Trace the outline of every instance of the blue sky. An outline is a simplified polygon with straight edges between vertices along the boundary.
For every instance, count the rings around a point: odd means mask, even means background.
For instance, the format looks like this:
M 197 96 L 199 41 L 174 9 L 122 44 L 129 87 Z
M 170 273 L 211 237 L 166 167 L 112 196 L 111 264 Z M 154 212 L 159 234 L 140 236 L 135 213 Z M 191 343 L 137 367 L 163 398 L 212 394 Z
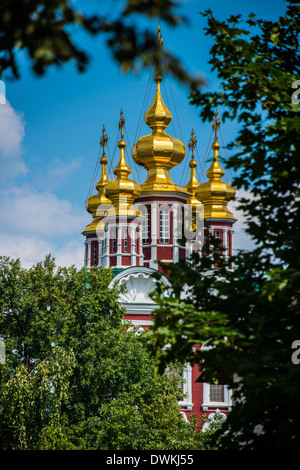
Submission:
M 85 208 L 85 200 L 88 193 L 99 151 L 99 141 L 104 123 L 109 140 L 107 154 L 113 168 L 117 162 L 118 155 L 115 149 L 121 107 L 126 121 L 127 160 L 133 170 L 132 177 L 142 183 L 145 178 L 145 169 L 134 167 L 130 154 L 130 148 L 136 139 L 150 132 L 144 121 L 139 129 L 140 118 L 150 71 L 146 70 L 139 75 L 123 75 L 106 45 L 104 36 L 93 38 L 80 34 L 81 45 L 91 56 L 90 66 L 85 73 L 79 74 L 72 63 L 59 69 L 52 67 L 43 78 L 37 78 L 31 73 L 25 56 L 20 54 L 21 80 L 6 83 L 6 103 L 0 105 L 0 254 L 20 259 L 26 268 L 43 259 L 47 253 L 52 253 L 58 265 L 82 267 L 83 261 L 83 247 L 84 237 L 80 234 L 91 219 Z M 165 46 L 178 56 L 189 71 L 206 79 L 206 90 L 215 89 L 218 85 L 216 77 L 211 74 L 208 62 L 211 39 L 204 35 L 205 22 L 198 12 L 211 8 L 218 19 L 223 20 L 233 14 L 247 15 L 252 12 L 271 21 L 285 11 L 285 1 L 277 0 L 271 2 L 254 0 L 250 2 L 216 0 L 212 3 L 207 0 L 181 0 L 178 12 L 187 15 L 191 25 L 173 29 L 161 22 Z M 188 90 L 167 76 L 162 87 L 163 96 L 173 115 L 173 123 L 168 127 L 167 132 L 183 140 L 187 148 L 192 128 L 197 138 L 197 150 L 198 166 L 202 166 L 211 132 L 210 124 L 200 122 L 197 109 L 188 103 Z M 241 215 L 236 226 L 236 248 L 248 246 L 248 241 L 242 231 L 243 223 Z M 173 170 L 172 179 L 180 184 L 186 184 L 188 178 L 187 165 L 181 164 L 180 170 Z M 229 141 L 237 131 L 236 125 L 228 123 L 222 126 L 223 141 Z M 102 3 L 96 0 L 90 0 L 88 4 L 90 11 L 101 7 Z M 150 97 L 144 108 L 150 107 L 155 85 L 151 83 Z M 156 31 L 157 20 L 150 23 Z

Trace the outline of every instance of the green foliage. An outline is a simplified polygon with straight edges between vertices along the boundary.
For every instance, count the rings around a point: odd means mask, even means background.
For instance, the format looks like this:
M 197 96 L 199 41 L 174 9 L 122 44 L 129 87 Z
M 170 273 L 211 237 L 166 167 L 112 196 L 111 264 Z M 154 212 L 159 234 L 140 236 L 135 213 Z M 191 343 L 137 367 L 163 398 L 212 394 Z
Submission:
M 239 127 L 237 138 L 228 147 L 236 152 L 227 163 L 227 167 L 233 169 L 236 175 L 233 183 L 237 187 L 251 191 L 251 197 L 242 199 L 241 206 L 249 223 L 247 229 L 257 243 L 264 248 L 276 251 L 276 256 L 288 263 L 293 262 L 298 257 L 299 215 L 299 187 L 300 171 L 298 163 L 300 126 L 299 107 L 292 102 L 292 83 L 300 77 L 299 34 L 300 8 L 297 1 L 288 3 L 286 14 L 273 22 L 259 19 L 252 13 L 244 23 L 241 16 L 230 17 L 228 21 L 218 22 L 210 10 L 203 14 L 207 21 L 206 33 L 214 39 L 210 62 L 220 81 L 220 91 L 206 93 L 199 90 L 191 93 L 191 102 L 200 108 L 200 115 L 203 120 L 212 120 L 215 109 L 223 109 L 222 116 L 224 120 L 237 120 Z
M 46 440 L 48 449 L 52 447 L 49 443 L 60 444 L 64 439 L 62 415 L 61 411 L 64 403 L 68 400 L 68 386 L 74 363 L 74 355 L 71 351 L 68 355 L 62 350 L 55 348 L 52 359 L 40 361 L 30 370 L 23 364 L 18 365 L 14 373 L 8 381 L 2 385 L 2 391 L 0 401 L 1 426 L 0 431 L 2 450 L 31 449 L 38 449 L 40 443 Z
M 177 4 L 169 0 L 158 0 L 154 2 L 150 0 L 112 0 L 96 8 L 94 13 L 90 12 L 89 7 L 83 2 L 74 7 L 74 2 L 67 0 L 54 0 L 50 2 L 45 0 L 2 0 L 0 6 L 0 76 L 20 78 L 21 72 L 18 59 L 21 51 L 25 51 L 33 71 L 36 75 L 44 75 L 49 66 L 61 66 L 71 61 L 75 61 L 78 72 L 84 72 L 88 66 L 90 59 L 88 51 L 80 47 L 77 35 L 79 31 L 95 36 L 101 34 L 106 37 L 107 43 L 115 59 L 123 71 L 139 71 L 143 68 L 157 64 L 156 48 L 157 40 L 156 31 L 146 26 L 142 28 L 138 27 L 140 18 L 149 19 L 157 18 L 174 27 L 187 20 L 181 15 L 176 13 Z M 169 50 L 164 50 L 161 58 L 163 70 L 167 70 L 182 82 L 192 87 L 201 82 L 188 73 L 177 58 Z
M 295 449 L 299 447 L 300 433 L 299 385 L 300 367 L 292 362 L 292 343 L 300 338 L 299 286 L 300 279 L 299 236 L 300 207 L 299 202 L 300 172 L 299 164 L 300 134 L 299 106 L 292 102 L 292 83 L 300 77 L 299 59 L 300 3 L 289 1 L 285 14 L 274 22 L 259 19 L 252 13 L 245 22 L 239 14 L 223 22 L 218 21 L 211 11 L 203 12 L 207 22 L 206 31 L 213 39 L 210 62 L 220 81 L 219 92 L 192 92 L 191 102 L 199 107 L 201 119 L 211 121 L 216 108 L 222 109 L 223 120 L 237 121 L 239 128 L 237 139 L 228 146 L 236 152 L 227 162 L 227 167 L 235 171 L 234 186 L 247 190 L 250 195 L 239 203 L 247 221 L 247 230 L 255 242 L 255 249 L 250 252 L 241 252 L 228 261 L 218 259 L 218 269 L 211 268 L 216 251 L 204 258 L 195 255 L 189 264 L 181 263 L 167 267 L 173 290 L 169 297 L 164 296 L 163 286 L 154 297 L 159 306 L 154 327 L 149 339 L 161 370 L 173 359 L 199 363 L 202 371 L 200 381 L 230 384 L 234 391 L 234 407 L 222 429 L 221 449 L 245 449 L 264 450 Z M 194 352 L 194 345 L 206 346 Z M 161 348 L 168 344 L 169 348 L 161 352 Z M 181 297 L 182 292 L 187 292 L 186 298 Z
M 0 366 L 0 446 L 2 450 L 28 449 L 32 450 L 161 449 L 178 449 L 199 448 L 201 444 L 192 426 L 183 420 L 178 403 L 183 396 L 177 379 L 157 373 L 154 361 L 150 356 L 143 334 L 123 323 L 124 312 L 118 301 L 119 291 L 118 287 L 109 287 L 113 277 L 110 269 L 77 270 L 73 268 L 57 268 L 54 261 L 49 255 L 44 261 L 27 270 L 21 267 L 20 262 L 3 257 L 0 260 L 0 335 L 6 346 L 6 362 Z

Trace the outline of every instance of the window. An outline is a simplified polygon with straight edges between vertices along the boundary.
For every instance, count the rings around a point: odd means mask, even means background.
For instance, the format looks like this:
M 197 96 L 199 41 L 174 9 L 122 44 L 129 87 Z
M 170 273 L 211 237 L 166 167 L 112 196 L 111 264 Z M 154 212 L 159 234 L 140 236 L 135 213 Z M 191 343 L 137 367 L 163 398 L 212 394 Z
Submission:
M 202 410 L 205 411 L 218 408 L 222 408 L 226 409 L 230 411 L 232 404 L 232 389 L 229 388 L 228 385 L 203 383 L 203 397 Z
M 204 240 L 203 253 L 204 255 L 208 255 L 209 253 L 209 234 L 208 230 L 205 230 L 204 233 Z
M 128 252 L 128 229 L 125 229 L 124 232 L 124 252 Z
M 231 231 L 228 231 L 227 235 L 227 239 L 228 253 L 229 256 L 232 256 L 232 236 Z
M 96 242 L 92 242 L 92 265 L 94 266 L 98 265 L 98 243 Z
M 183 389 L 184 379 L 183 377 L 184 371 L 182 368 L 175 368 L 167 371 L 168 375 L 171 378 L 178 379 L 178 388 Z
M 142 212 L 142 216 L 144 217 L 142 225 L 142 243 L 149 243 L 150 222 L 150 210 L 147 208 L 143 208 L 141 212 Z
M 211 402 L 224 402 L 224 387 L 223 385 L 211 384 L 210 385 L 209 397 Z
M 112 253 L 115 253 L 116 251 L 116 240 L 117 239 L 113 238 L 112 243 Z
M 223 245 L 223 231 L 219 229 L 215 229 L 217 230 L 214 230 L 214 236 L 217 242 L 216 253 L 218 255 L 224 254 L 223 253 L 222 249 Z M 217 267 L 217 264 L 215 264 L 215 267 Z
M 192 369 L 191 364 L 187 363 L 182 367 L 177 367 L 172 369 L 168 369 L 167 372 L 168 376 L 172 378 L 178 378 L 178 387 L 182 390 L 184 395 L 182 400 L 178 402 L 180 406 L 187 411 L 191 411 L 193 406 L 192 399 Z
M 161 208 L 160 211 L 160 242 L 163 243 L 169 243 L 170 239 L 170 215 L 169 208 Z

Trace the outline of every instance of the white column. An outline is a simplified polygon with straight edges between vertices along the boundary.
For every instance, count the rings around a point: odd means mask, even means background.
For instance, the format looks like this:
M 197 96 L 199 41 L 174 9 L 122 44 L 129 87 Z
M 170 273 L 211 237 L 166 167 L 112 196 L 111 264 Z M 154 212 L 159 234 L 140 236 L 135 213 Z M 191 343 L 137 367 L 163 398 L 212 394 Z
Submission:
M 136 226 L 131 226 L 133 225 L 129 226 L 129 234 L 131 242 L 131 251 L 130 249 L 131 255 L 131 266 L 136 266 L 136 258 L 137 254 L 136 249 Z
M 179 223 L 178 216 L 178 210 L 180 206 L 179 204 L 174 203 L 172 204 L 173 220 L 173 232 L 172 236 L 173 250 L 173 262 L 178 262 L 179 258 L 179 254 L 178 237 L 178 228 L 179 230 L 178 223 Z
M 109 236 L 108 225 L 105 225 L 104 232 L 104 237 L 103 241 L 104 245 L 104 250 L 103 265 L 106 267 L 110 266 L 109 265 Z
M 225 259 L 228 258 L 229 253 L 228 252 L 228 229 L 229 228 L 225 227 L 223 229 L 223 246 L 225 257 Z
M 87 242 L 87 254 L 86 263 L 86 267 L 90 267 L 91 263 L 91 239 L 88 239 Z
M 85 239 L 84 246 L 84 265 L 86 268 L 87 264 L 87 242 Z
M 151 259 L 149 262 L 149 267 L 151 267 L 155 269 L 157 269 L 158 265 L 156 261 L 157 259 L 157 227 L 158 225 L 157 220 L 158 216 L 157 211 L 157 203 L 151 203 L 151 235 L 150 233 L 151 239 Z
M 117 256 L 116 265 L 117 267 L 121 267 L 122 265 L 122 235 L 123 227 L 122 225 L 118 225 L 116 228 L 117 247 Z

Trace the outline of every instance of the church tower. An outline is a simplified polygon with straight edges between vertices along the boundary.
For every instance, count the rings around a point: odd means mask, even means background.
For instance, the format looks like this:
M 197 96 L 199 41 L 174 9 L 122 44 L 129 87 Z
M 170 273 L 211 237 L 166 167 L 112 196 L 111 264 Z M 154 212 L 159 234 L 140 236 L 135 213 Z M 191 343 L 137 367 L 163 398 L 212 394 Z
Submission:
M 112 284 L 117 283 L 126 286 L 126 292 L 122 293 L 119 299 L 126 311 L 126 320 L 142 328 L 148 328 L 152 321 L 152 313 L 156 306 L 149 295 L 157 286 L 152 274 L 160 272 L 162 281 L 166 287 L 171 287 L 168 279 L 162 272 L 159 261 L 165 264 L 187 260 L 195 250 L 205 257 L 207 246 L 205 242 L 209 234 L 220 240 L 226 256 L 233 254 L 233 226 L 236 220 L 227 205 L 235 195 L 235 189 L 222 179 L 225 173 L 219 162 L 219 153 L 218 130 L 221 124 L 217 112 L 212 127 L 214 134 L 212 163 L 206 173 L 208 180 L 200 183 L 196 176 L 197 164 L 195 154 L 197 142 L 194 130 L 192 130 L 188 146 L 191 155 L 189 163 L 190 174 L 185 186 L 180 186 L 173 181 L 171 174 L 173 168 L 182 164 L 186 156 L 186 149 L 183 142 L 167 133 L 167 129 L 172 120 L 172 115 L 163 99 L 161 89 L 162 75 L 158 67 L 154 78 L 155 84 L 155 92 L 152 103 L 143 118 L 150 129 L 149 134 L 141 137 L 136 141 L 132 149 L 133 163 L 146 169 L 147 173 L 145 181 L 141 185 L 129 178 L 131 170 L 125 158 L 126 143 L 123 132 L 125 121 L 122 109 L 119 123 L 120 139 L 118 143 L 119 160 L 114 170 L 115 178 L 109 181 L 106 172 L 107 161 L 105 150 L 108 140 L 103 126 L 101 141 L 102 155 L 100 159 L 101 177 L 96 185 L 97 193 L 86 200 L 86 209 L 92 216 L 92 220 L 82 233 L 85 237 L 85 265 L 88 269 L 94 266 L 102 266 L 112 268 L 114 276 Z M 186 418 L 192 412 L 199 416 L 220 410 L 226 414 L 230 410 L 231 396 L 226 386 L 214 386 L 198 382 L 199 370 L 197 366 L 191 367 L 187 364 L 184 373 L 183 387 L 186 396 L 181 405 L 182 412 Z M 162 49 L 162 39 L 159 26 L 158 31 L 158 51 Z

